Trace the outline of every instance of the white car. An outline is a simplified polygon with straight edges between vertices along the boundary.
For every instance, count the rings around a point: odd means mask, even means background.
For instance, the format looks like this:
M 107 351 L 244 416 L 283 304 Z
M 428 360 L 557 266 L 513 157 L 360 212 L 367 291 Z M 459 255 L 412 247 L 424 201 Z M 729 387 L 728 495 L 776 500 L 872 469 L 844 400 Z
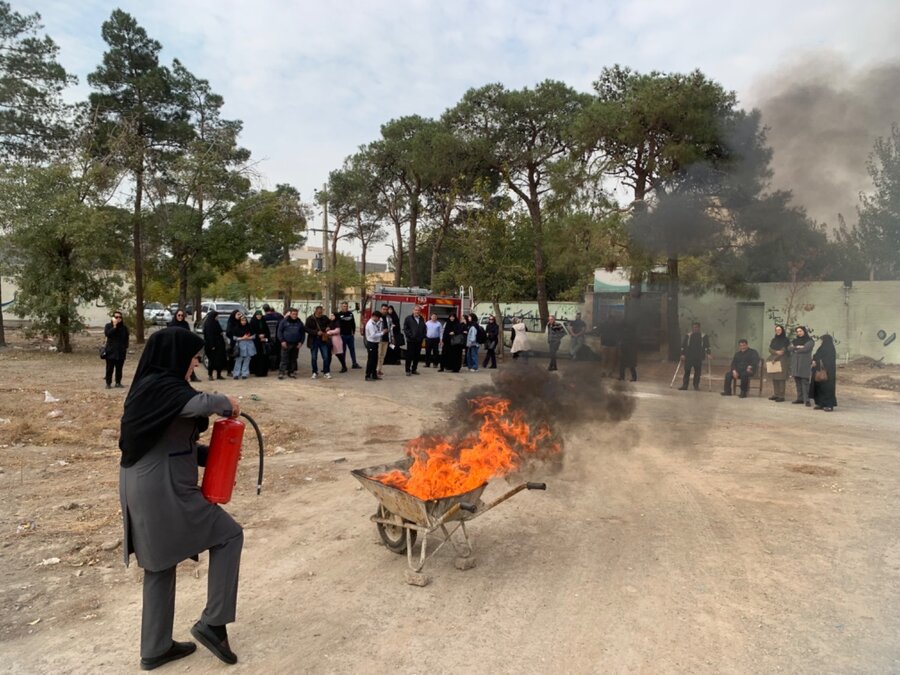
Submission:
M 172 321 L 172 313 L 160 303 L 154 302 L 144 304 L 144 320 L 153 324 L 164 326 Z

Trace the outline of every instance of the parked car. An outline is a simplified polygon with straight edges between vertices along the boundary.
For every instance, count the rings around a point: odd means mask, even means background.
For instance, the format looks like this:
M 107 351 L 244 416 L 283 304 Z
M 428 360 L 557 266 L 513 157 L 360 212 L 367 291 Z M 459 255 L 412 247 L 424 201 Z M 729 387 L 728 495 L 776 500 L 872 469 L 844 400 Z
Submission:
M 200 313 L 201 319 L 211 310 L 215 310 L 220 314 L 230 315 L 236 309 L 249 318 L 249 315 L 247 310 L 241 303 L 232 301 L 206 301 L 201 304 L 201 309 Z
M 160 303 L 156 302 L 145 303 L 143 312 L 145 321 L 150 322 L 155 325 L 159 325 L 164 326 L 172 320 L 172 313 Z
M 167 307 L 174 317 L 174 315 L 179 308 L 179 304 L 177 303 L 172 303 Z M 189 316 L 189 315 L 193 314 L 193 307 L 191 303 L 187 303 L 187 304 L 184 308 L 185 313 Z
M 228 313 L 224 313 L 220 312 L 216 318 L 217 321 L 224 332 L 226 330 L 230 312 Z M 206 319 L 205 314 L 201 319 L 195 321 L 193 329 L 195 333 L 202 335 L 203 333 L 203 326 Z

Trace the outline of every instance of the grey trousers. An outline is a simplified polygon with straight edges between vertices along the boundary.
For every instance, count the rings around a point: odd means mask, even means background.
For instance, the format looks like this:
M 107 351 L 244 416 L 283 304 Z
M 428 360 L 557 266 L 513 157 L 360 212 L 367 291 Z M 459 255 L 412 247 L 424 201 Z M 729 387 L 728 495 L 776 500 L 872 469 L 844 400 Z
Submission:
M 775 396 L 781 398 L 785 398 L 786 381 L 773 379 L 772 381 L 773 387 L 773 391 Z
M 795 376 L 794 378 L 797 391 L 797 401 L 801 400 L 805 403 L 809 401 L 809 387 L 810 379 L 797 377 Z
M 175 605 L 176 566 L 156 572 L 144 570 L 141 639 L 141 658 L 151 658 L 162 655 L 171 647 Z M 209 561 L 207 603 L 200 620 L 207 625 L 223 625 L 235 621 L 240 560 L 244 536 L 241 532 L 209 550 Z

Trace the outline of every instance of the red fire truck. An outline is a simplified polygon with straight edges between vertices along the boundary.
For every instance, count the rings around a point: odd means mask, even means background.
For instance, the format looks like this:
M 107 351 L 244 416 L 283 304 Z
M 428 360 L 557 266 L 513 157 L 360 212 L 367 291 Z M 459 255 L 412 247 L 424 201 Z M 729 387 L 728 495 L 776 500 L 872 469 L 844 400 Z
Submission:
M 448 296 L 436 295 L 430 289 L 416 288 L 394 287 L 377 285 L 372 295 L 368 296 L 367 301 L 361 312 L 360 332 L 364 335 L 364 328 L 373 311 L 380 308 L 382 304 L 392 305 L 399 318 L 401 325 L 407 316 L 411 315 L 414 306 L 419 306 L 422 311 L 422 316 L 428 319 L 432 313 L 443 323 L 452 312 L 458 319 L 463 312 L 471 311 L 473 305 L 471 289 L 467 297 L 464 289 L 460 287 L 460 293 L 456 296 Z

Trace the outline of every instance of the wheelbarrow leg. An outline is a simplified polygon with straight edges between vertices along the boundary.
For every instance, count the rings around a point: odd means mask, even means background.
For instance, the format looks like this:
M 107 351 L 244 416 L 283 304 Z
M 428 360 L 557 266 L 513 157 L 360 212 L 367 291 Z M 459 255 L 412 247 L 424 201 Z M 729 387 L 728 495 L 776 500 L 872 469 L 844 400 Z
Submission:
M 404 574 L 404 578 L 407 584 L 422 587 L 426 586 L 430 582 L 430 578 L 426 575 L 421 573 L 425 563 L 427 543 L 427 533 L 423 533 L 421 541 L 420 555 L 418 565 L 414 564 L 412 551 L 413 547 L 413 543 L 410 528 L 406 528 L 408 568 Z

